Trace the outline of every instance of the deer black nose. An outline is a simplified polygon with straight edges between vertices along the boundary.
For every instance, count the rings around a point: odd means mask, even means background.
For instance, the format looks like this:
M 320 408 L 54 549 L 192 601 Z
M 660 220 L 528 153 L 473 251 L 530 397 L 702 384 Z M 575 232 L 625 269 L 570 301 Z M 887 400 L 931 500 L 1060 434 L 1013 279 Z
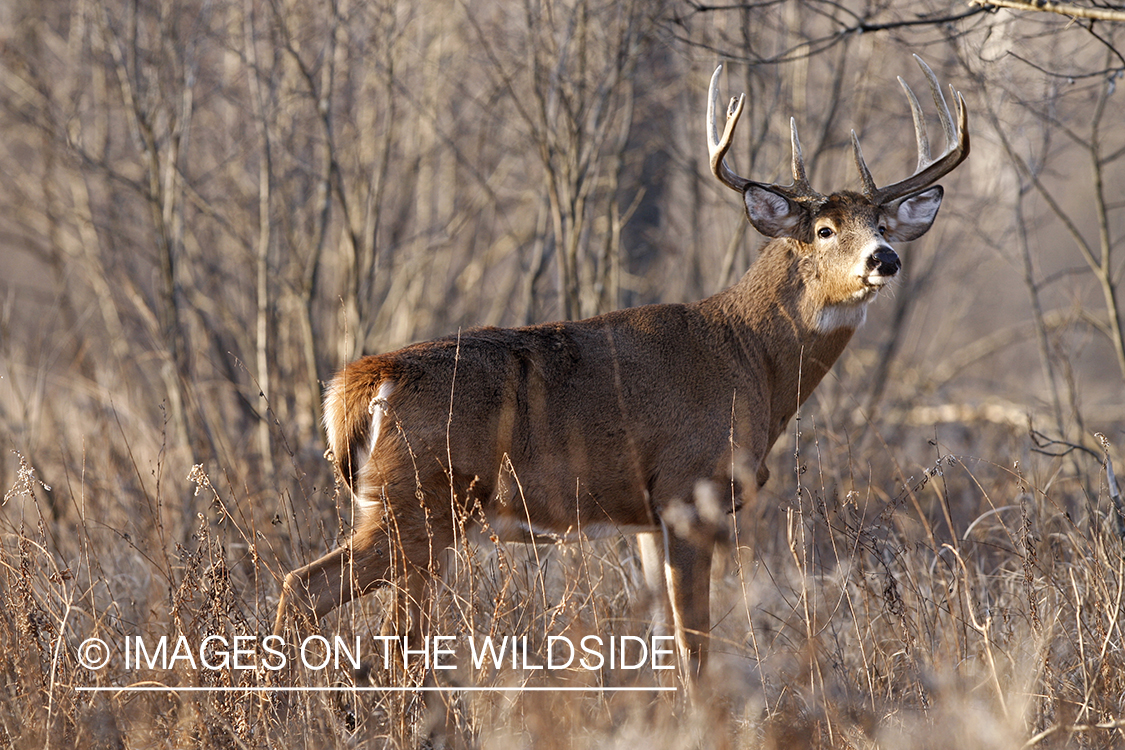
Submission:
M 901 262 L 894 250 L 888 247 L 881 247 L 871 254 L 867 259 L 866 263 L 869 269 L 877 272 L 882 275 L 889 276 L 895 275 L 901 267 Z

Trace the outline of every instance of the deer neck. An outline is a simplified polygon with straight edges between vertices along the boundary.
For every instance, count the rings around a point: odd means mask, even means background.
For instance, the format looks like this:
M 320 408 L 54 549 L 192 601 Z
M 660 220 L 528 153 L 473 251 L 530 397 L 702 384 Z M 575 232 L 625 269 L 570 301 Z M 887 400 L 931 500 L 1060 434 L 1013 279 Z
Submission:
M 826 305 L 812 270 L 804 266 L 799 255 L 784 241 L 776 241 L 766 246 L 757 260 L 737 284 L 700 304 L 718 318 L 748 356 L 745 361 L 764 364 L 764 372 L 748 373 L 751 377 L 766 379 L 771 411 L 771 433 L 779 430 L 805 401 L 838 358 L 863 320 L 868 300 L 840 305 Z

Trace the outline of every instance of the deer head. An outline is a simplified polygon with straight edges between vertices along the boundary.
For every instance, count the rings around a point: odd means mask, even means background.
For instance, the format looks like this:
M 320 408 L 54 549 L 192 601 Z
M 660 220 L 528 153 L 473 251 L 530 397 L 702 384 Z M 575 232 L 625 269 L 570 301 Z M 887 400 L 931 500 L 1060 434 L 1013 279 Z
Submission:
M 707 128 L 711 170 L 722 183 L 742 194 L 748 219 L 759 232 L 770 238 L 792 240 L 786 247 L 805 258 L 804 268 L 820 282 L 815 285 L 819 298 L 813 302 L 822 326 L 838 321 L 851 322 L 862 318 L 862 304 L 871 300 L 898 272 L 902 264 L 890 243 L 915 240 L 930 228 L 942 203 L 943 188 L 932 184 L 958 166 L 970 153 L 966 106 L 960 93 L 950 88 L 957 112 L 956 125 L 932 69 L 914 55 L 928 81 L 946 139 L 946 149 L 938 158 L 932 158 L 923 114 L 915 94 L 900 76 L 899 80 L 911 105 L 918 153 L 917 169 L 910 177 L 881 188 L 877 186 L 865 162 L 857 136 L 852 130 L 853 157 L 862 182 L 862 192 L 843 191 L 825 195 L 813 189 L 807 177 L 795 120 L 790 118 L 793 184 L 785 186 L 758 182 L 737 175 L 724 160 L 745 102 L 742 95 L 731 100 L 721 134 L 716 115 L 719 100 L 718 79 L 723 66 L 716 68 L 710 83 L 707 113 Z

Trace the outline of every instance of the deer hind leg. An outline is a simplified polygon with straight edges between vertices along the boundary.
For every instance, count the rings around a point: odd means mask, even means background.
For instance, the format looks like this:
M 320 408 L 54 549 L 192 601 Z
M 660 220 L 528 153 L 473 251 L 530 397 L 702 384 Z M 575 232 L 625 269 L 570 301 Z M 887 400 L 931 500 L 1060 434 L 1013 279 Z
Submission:
M 679 653 L 681 673 L 690 698 L 696 693 L 698 682 L 705 671 L 710 627 L 710 575 L 714 544 L 713 539 L 691 538 L 681 535 L 662 522 L 666 579 L 673 619 L 677 649 Z
M 437 571 L 441 553 L 451 542 L 453 530 L 447 480 L 436 471 L 420 478 L 413 471 L 400 469 L 363 478 L 358 493 L 362 514 L 357 517 L 355 531 L 345 544 L 306 566 L 292 572 L 285 578 L 275 628 L 279 635 L 290 609 L 296 609 L 315 619 L 352 600 L 387 585 L 395 585 L 395 605 L 389 620 L 400 636 L 406 632 L 403 626 L 410 620 L 419 628 L 429 578 Z
M 454 521 L 447 487 L 438 492 L 421 492 L 402 503 L 389 522 L 396 575 L 391 609 L 383 623 L 380 635 L 394 638 L 396 657 L 390 678 L 397 684 L 420 684 L 426 688 L 438 688 L 434 666 L 418 653 L 431 650 L 424 637 L 437 633 L 431 605 L 441 580 L 441 563 L 454 538 Z M 423 696 L 420 732 L 427 737 L 424 746 L 448 747 L 456 735 L 456 707 L 440 692 L 427 691 Z M 408 661 L 403 649 L 405 645 L 412 653 Z
M 411 485 L 411 495 L 388 513 L 387 532 L 390 538 L 395 576 L 394 602 L 393 609 L 384 624 L 383 635 L 408 636 L 411 649 L 420 647 L 422 636 L 430 631 L 430 603 L 441 575 L 441 563 L 446 549 L 453 545 L 454 525 L 448 488 L 433 490 L 431 486 L 445 480 L 438 480 L 428 485 Z M 420 490 L 415 495 L 415 486 Z
M 290 573 L 285 577 L 278 606 L 274 629 L 275 635 L 283 635 L 286 619 L 292 609 L 316 620 L 336 608 L 389 582 L 391 572 L 389 548 L 385 534 L 366 538 L 356 534 L 346 543 L 309 564 Z

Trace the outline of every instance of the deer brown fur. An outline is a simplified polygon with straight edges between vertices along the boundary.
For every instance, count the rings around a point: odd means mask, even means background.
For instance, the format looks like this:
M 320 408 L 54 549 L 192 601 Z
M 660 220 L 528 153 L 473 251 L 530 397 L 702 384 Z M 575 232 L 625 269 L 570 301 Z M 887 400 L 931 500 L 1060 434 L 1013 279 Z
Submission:
M 717 489 L 726 510 L 739 502 L 743 475 L 766 482 L 765 458 L 789 421 L 837 359 L 864 318 L 867 305 L 900 268 L 889 241 L 915 239 L 929 228 L 941 203 L 942 188 L 929 185 L 962 161 L 969 148 L 963 100 L 955 94 L 960 119 L 954 135 L 947 108 L 942 119 L 951 146 L 934 162 L 919 137 L 921 183 L 916 176 L 878 192 L 855 149 L 865 191 L 820 195 L 808 186 L 794 128 L 794 186 L 763 185 L 736 176 L 722 161 L 742 103 L 733 102 L 723 139 L 710 115 L 712 166 L 720 180 L 743 194 L 749 221 L 771 239 L 738 284 L 696 303 L 640 306 L 591 318 L 512 329 L 480 328 L 354 362 L 336 376 L 325 393 L 325 418 L 330 454 L 356 500 L 355 532 L 345 545 L 286 577 L 275 627 L 280 633 L 291 605 L 317 616 L 385 584 L 402 584 L 394 621 L 401 628 L 410 602 L 415 632 L 423 628 L 425 587 L 465 518 L 499 538 L 516 542 L 647 532 L 643 549 L 651 583 L 653 560 L 663 559 L 675 632 L 687 678 L 703 667 L 710 623 L 708 589 L 717 515 L 695 502 L 700 482 Z

